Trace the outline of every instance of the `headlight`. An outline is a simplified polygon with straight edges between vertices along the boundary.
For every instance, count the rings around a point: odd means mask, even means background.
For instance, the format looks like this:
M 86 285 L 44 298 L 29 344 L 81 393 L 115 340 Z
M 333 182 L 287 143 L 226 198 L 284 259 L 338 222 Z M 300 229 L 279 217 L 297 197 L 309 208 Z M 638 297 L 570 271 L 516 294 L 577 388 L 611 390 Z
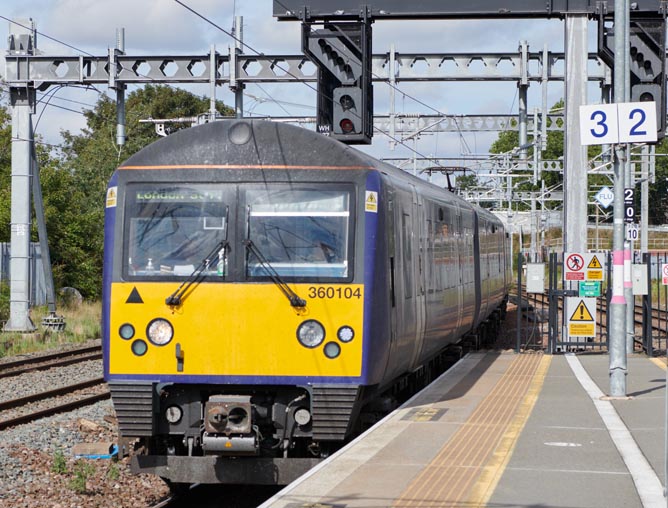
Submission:
M 320 345 L 324 341 L 325 335 L 325 329 L 317 320 L 307 320 L 300 324 L 297 330 L 297 338 L 302 345 L 308 348 L 314 348 Z
M 342 326 L 337 332 L 337 336 L 341 342 L 342 342 L 346 343 L 351 341 L 354 337 L 354 330 L 349 326 Z
M 150 322 L 147 328 L 147 338 L 154 344 L 160 346 L 165 345 L 170 342 L 173 337 L 173 327 L 167 320 L 159 318 Z
M 128 323 L 122 324 L 119 330 L 119 334 L 123 339 L 127 340 L 131 339 L 134 335 L 135 334 L 135 330 L 133 326 Z

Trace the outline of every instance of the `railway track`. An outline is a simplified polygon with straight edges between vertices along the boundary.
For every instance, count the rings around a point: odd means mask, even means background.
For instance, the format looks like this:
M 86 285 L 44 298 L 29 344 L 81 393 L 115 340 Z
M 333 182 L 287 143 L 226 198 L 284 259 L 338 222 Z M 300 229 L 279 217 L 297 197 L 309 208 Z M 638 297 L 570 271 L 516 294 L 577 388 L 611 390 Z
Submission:
M 111 397 L 102 377 L 94 377 L 76 383 L 43 390 L 39 392 L 0 402 L 0 431 L 5 429 L 59 413 L 68 412 Z M 18 377 L 22 375 L 30 376 L 34 372 L 56 369 L 83 362 L 101 360 L 102 356 L 101 346 L 89 346 L 81 348 L 11 361 L 0 364 L 0 378 Z
M 28 372 L 43 370 L 82 362 L 90 360 L 97 360 L 102 358 L 102 353 L 101 346 L 91 346 L 83 348 L 34 357 L 26 358 L 9 362 L 0 363 L 0 378 L 15 376 Z
M 59 413 L 71 411 L 109 398 L 110 393 L 104 382 L 103 378 L 97 378 L 31 395 L 10 400 L 0 403 L 0 430 L 29 422 Z M 55 402 L 45 405 L 45 402 Z

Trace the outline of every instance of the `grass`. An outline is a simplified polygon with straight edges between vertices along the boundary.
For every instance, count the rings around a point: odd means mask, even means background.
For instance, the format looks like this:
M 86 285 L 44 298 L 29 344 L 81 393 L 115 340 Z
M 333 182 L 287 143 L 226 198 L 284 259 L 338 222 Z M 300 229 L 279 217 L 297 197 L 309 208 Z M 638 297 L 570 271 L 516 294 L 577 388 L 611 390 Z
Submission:
M 75 493 L 84 494 L 89 492 L 87 482 L 95 474 L 95 467 L 94 465 L 83 460 L 80 460 L 75 463 L 74 470 L 74 476 L 70 482 L 70 486 Z
M 83 343 L 91 339 L 100 338 L 101 326 L 101 302 L 84 302 L 80 305 L 63 306 L 57 307 L 56 315 L 64 317 L 66 325 L 65 331 L 57 332 L 45 329 L 41 325 L 42 319 L 49 314 L 47 306 L 34 307 L 30 312 L 30 316 L 33 323 L 37 328 L 34 332 L 27 333 L 7 332 L 0 333 L 0 357 L 9 356 L 38 351 L 53 349 L 64 344 L 74 344 Z
M 59 449 L 54 453 L 51 471 L 58 474 L 63 474 L 67 473 L 67 463 L 66 459 L 62 450 Z

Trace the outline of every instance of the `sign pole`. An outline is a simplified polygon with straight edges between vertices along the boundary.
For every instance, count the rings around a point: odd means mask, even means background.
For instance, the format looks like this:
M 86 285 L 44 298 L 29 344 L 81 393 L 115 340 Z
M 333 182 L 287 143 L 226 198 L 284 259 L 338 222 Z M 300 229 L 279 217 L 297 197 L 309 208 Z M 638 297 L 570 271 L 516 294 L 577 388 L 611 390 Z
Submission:
M 610 303 L 609 356 L 610 395 L 614 397 L 626 397 L 626 383 L 627 365 L 625 335 L 626 329 L 626 302 L 623 291 L 624 285 L 624 174 L 626 155 L 625 144 L 616 144 L 614 148 L 614 198 L 613 221 L 613 260 L 612 281 L 613 291 Z M 625 77 L 623 71 L 625 64 L 625 54 L 629 50 L 622 35 L 628 22 L 628 0 L 614 0 L 614 25 L 618 35 L 615 39 L 614 50 L 614 102 L 623 102 L 625 95 Z

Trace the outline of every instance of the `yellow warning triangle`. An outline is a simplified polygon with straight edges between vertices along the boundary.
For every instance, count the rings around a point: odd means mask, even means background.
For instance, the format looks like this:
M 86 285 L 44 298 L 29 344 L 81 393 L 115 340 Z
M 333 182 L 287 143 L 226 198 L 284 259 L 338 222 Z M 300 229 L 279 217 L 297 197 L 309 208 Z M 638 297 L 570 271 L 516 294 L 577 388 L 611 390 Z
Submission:
M 572 316 L 571 315 L 570 321 L 594 321 L 594 320 L 583 300 L 581 300 Z
M 367 200 L 365 200 L 369 203 L 375 203 L 375 198 L 374 194 L 371 194 L 371 193 L 367 196 Z
M 591 260 L 587 267 L 587 268 L 592 269 L 601 269 L 602 267 L 601 263 L 599 261 L 596 255 L 594 255 Z

